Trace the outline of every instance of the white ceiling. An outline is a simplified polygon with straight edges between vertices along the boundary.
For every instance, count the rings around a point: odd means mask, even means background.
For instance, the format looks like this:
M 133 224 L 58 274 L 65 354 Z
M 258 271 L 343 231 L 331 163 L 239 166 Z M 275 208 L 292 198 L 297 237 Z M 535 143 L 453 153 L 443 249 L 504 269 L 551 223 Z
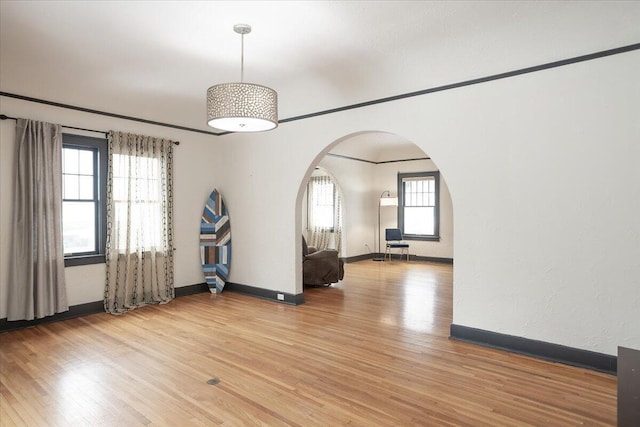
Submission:
M 205 92 L 213 84 L 239 80 L 240 37 L 231 29 L 235 23 L 249 23 L 254 31 L 245 37 L 245 80 L 270 86 L 279 93 L 279 115 L 281 119 L 545 63 L 640 42 L 640 2 L 601 1 L 579 2 L 473 1 L 428 2 L 414 1 L 261 1 L 257 2 L 123 1 L 1 1 L 0 6 L 0 87 L 1 91 L 205 130 Z

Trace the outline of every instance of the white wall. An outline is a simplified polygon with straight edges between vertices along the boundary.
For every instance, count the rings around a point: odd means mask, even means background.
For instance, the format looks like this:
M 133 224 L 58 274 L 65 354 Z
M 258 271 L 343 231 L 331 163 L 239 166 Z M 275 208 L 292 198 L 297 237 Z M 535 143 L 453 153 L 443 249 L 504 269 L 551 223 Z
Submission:
M 234 279 L 243 283 L 295 293 L 302 291 L 300 272 L 301 195 L 312 168 L 330 148 L 329 144 L 358 131 L 375 130 L 395 133 L 415 142 L 433 158 L 446 180 L 454 203 L 454 323 L 614 355 L 617 345 L 640 347 L 640 220 L 640 119 L 640 52 L 634 52 L 506 79 L 284 124 L 272 133 L 236 136 L 233 149 L 251 153 L 248 163 L 224 176 L 232 183 L 229 197 L 236 203 L 235 230 L 249 228 L 251 232 L 234 239 L 234 244 L 248 249 L 235 256 Z M 271 194 L 279 194 L 279 204 L 270 204 Z M 257 208 L 270 205 L 274 208 L 266 211 Z
M 85 127 L 113 128 L 169 137 L 183 141 L 176 154 L 176 281 L 179 286 L 202 282 L 197 250 L 199 210 L 213 184 L 223 191 L 232 218 L 234 253 L 230 281 L 293 293 L 302 292 L 300 240 L 302 192 L 314 166 L 334 144 L 350 134 L 370 129 L 403 135 L 432 156 L 446 180 L 454 203 L 454 320 L 456 324 L 615 355 L 617 345 L 639 348 L 640 344 L 640 158 L 640 51 L 633 52 L 487 83 L 283 124 L 273 132 L 212 138 L 11 100 L 2 99 L 2 113 Z M 2 123 L 2 194 L 2 264 L 0 294 L 5 302 L 8 225 L 10 160 L 7 145 L 12 132 Z M 101 298 L 100 286 L 90 284 L 91 292 L 70 295 L 72 304 Z M 75 288 L 85 279 L 74 276 Z
M 0 112 L 13 117 L 21 117 L 98 130 L 116 130 L 169 138 L 182 143 L 174 149 L 175 253 L 175 286 L 180 287 L 204 282 L 199 256 L 199 228 L 202 209 L 212 188 L 216 185 L 226 196 L 226 188 L 219 184 L 218 177 L 225 172 L 221 168 L 227 156 L 218 154 L 224 150 L 224 143 L 214 143 L 215 137 L 74 111 L 2 97 L 0 101 Z M 11 256 L 10 250 L 12 205 L 15 120 L 0 121 L 0 318 L 6 318 L 7 310 L 8 269 Z M 104 291 L 105 264 L 67 267 L 65 271 L 69 304 L 74 305 L 102 300 Z M 67 133 L 79 132 L 63 129 Z M 88 136 L 101 136 L 91 132 Z

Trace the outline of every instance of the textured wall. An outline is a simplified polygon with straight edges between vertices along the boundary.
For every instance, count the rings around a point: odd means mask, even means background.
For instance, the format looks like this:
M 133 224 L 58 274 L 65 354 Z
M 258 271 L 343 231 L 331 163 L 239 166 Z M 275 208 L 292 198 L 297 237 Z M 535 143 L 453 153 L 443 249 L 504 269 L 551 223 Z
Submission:
M 448 184 L 454 208 L 454 323 L 614 355 L 618 345 L 640 348 L 640 167 L 640 119 L 640 51 L 629 53 L 507 79 L 285 124 L 273 132 L 215 138 L 130 123 L 16 101 L 2 99 L 2 108 L 5 113 L 84 127 L 111 128 L 165 136 L 183 141 L 176 154 L 176 280 L 179 287 L 202 281 L 197 249 L 198 212 L 213 185 L 223 191 L 232 219 L 234 250 L 230 281 L 289 293 L 301 293 L 300 252 L 302 190 L 313 168 L 333 145 L 354 132 L 377 130 L 398 134 L 414 142 L 433 158 Z M 11 159 L 7 147 L 11 122 L 2 122 L 1 247 L 0 297 L 5 301 L 7 252 L 9 199 Z M 101 285 L 94 267 L 86 267 L 88 275 L 69 273 L 71 304 L 101 299 Z

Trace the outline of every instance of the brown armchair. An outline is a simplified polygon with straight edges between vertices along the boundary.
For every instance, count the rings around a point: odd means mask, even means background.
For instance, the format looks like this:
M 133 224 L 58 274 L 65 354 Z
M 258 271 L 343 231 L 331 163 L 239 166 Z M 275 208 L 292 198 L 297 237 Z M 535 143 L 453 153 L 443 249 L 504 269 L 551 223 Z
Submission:
M 308 246 L 303 235 L 302 239 L 303 259 L 303 284 L 309 286 L 329 285 L 343 279 L 344 275 L 344 262 L 339 258 L 337 250 L 326 250 L 318 251 L 313 247 Z

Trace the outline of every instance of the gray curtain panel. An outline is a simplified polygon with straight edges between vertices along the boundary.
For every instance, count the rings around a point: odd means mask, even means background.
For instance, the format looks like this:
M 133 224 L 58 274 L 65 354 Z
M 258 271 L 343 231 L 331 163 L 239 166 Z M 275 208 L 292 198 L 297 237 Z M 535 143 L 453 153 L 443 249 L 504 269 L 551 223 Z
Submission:
M 174 296 L 173 253 L 173 143 L 169 140 L 111 131 L 108 138 L 109 162 L 107 184 L 107 210 L 106 279 L 104 301 L 105 311 L 114 314 L 119 314 L 143 305 L 170 302 Z
M 13 216 L 12 257 L 10 267 L 8 293 L 8 320 L 31 320 L 48 316 L 68 310 L 64 270 L 64 261 L 62 227 L 62 135 L 61 126 L 53 124 L 18 118 L 16 126 L 16 148 Z

